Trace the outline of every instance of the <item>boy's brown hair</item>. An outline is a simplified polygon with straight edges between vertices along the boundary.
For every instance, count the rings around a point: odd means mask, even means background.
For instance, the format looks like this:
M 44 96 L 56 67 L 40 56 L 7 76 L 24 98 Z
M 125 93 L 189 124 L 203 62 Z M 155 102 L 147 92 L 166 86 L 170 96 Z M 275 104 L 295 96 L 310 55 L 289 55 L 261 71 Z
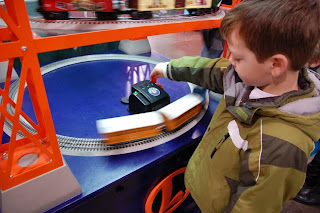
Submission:
M 316 44 L 320 37 L 320 0 L 244 0 L 228 12 L 222 21 L 220 29 L 221 34 L 224 39 L 229 39 L 231 34 L 234 30 L 238 30 L 240 36 L 244 41 L 247 47 L 256 55 L 258 62 L 262 62 L 268 58 L 276 54 L 283 54 L 288 58 L 292 69 L 297 70 L 301 69 L 308 61 L 311 57 L 314 51 Z

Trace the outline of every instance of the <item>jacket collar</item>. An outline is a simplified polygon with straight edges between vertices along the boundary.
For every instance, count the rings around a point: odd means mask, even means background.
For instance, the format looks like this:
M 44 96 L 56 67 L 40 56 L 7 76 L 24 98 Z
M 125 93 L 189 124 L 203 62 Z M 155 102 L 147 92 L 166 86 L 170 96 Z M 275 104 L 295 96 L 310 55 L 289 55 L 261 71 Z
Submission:
M 294 105 L 299 103 L 291 104 L 291 107 L 286 107 L 287 104 L 303 98 L 307 98 L 311 97 L 315 95 L 315 86 L 314 81 L 316 81 L 319 87 L 319 94 L 320 92 L 320 81 L 317 81 L 314 79 L 310 80 L 310 74 L 314 76 L 314 75 L 304 68 L 300 70 L 299 81 L 298 81 L 300 89 L 296 91 L 291 91 L 280 96 L 271 97 L 258 99 L 248 99 L 249 95 L 253 88 L 252 86 L 248 86 L 243 83 L 238 77 L 232 65 L 227 68 L 224 78 L 224 86 L 225 90 L 224 96 L 226 103 L 226 109 L 238 119 L 242 122 L 247 124 L 251 124 L 254 114 L 259 110 L 265 108 L 278 108 L 291 113 L 290 110 L 295 109 L 300 107 Z M 314 113 L 316 113 L 318 109 L 314 109 Z M 318 97 L 318 101 L 320 101 L 320 97 Z

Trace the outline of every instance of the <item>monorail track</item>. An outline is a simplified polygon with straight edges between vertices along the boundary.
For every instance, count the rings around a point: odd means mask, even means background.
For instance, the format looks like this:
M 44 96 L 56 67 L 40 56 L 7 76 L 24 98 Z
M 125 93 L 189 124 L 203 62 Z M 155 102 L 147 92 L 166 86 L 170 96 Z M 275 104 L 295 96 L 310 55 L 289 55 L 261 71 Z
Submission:
M 115 155 L 133 152 L 153 147 L 169 141 L 183 134 L 196 125 L 203 117 L 208 107 L 209 101 L 209 97 L 207 94 L 204 99 L 204 106 L 200 113 L 194 117 L 189 119 L 188 121 L 176 129 L 169 131 L 164 130 L 162 133 L 154 137 L 115 144 L 105 144 L 103 138 L 85 138 L 71 137 L 57 134 L 57 137 L 62 154 L 77 156 L 100 156 Z M 59 70 L 59 68 L 81 63 L 105 60 L 113 60 L 140 61 L 146 63 L 155 64 L 159 63 L 159 60 L 141 56 L 135 56 L 116 54 L 105 54 L 99 55 L 81 56 L 52 63 L 41 68 L 42 75 Z M 19 80 L 17 80 L 10 85 L 9 97 L 15 101 L 17 97 L 18 88 L 19 84 Z M 36 133 L 35 129 L 22 117 L 20 117 L 20 122 L 27 130 L 33 134 Z M 11 135 L 12 125 L 10 121 L 6 120 L 5 122 L 4 131 L 9 135 Z M 14 108 L 9 104 L 7 107 L 8 112 L 14 114 Z M 16 135 L 21 138 L 25 136 L 20 132 Z M 3 99 L 0 96 L 0 101 Z
M 121 18 L 120 16 L 118 20 L 108 21 L 100 21 L 92 18 L 84 19 L 83 18 L 79 19 L 59 20 L 46 20 L 41 17 L 30 17 L 30 24 L 32 29 L 38 32 L 42 30 L 44 31 L 57 30 L 61 33 L 61 31 L 71 32 L 72 33 L 77 31 L 81 32 L 88 31 L 104 30 L 111 29 L 118 29 L 134 27 L 141 26 L 146 26 L 162 24 L 173 23 L 180 23 L 193 21 L 216 20 L 222 19 L 225 14 L 224 10 L 220 10 L 215 13 L 200 16 L 180 15 L 176 15 L 156 16 L 152 19 L 138 20 L 132 20 L 128 18 Z

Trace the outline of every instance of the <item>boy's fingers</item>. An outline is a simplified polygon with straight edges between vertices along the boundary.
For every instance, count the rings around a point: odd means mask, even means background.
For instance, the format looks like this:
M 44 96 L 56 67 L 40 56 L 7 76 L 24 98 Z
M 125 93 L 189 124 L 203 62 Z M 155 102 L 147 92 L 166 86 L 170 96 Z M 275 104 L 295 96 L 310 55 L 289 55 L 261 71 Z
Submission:
M 150 75 L 151 77 L 160 78 L 164 77 L 164 69 L 165 67 L 163 66 L 166 66 L 166 63 L 158 63 L 154 68 Z
M 150 75 L 152 77 L 156 77 L 156 75 L 157 75 L 155 71 L 152 71 Z
M 159 78 L 163 77 L 162 73 L 158 72 L 157 72 L 151 77 Z
M 158 78 L 160 75 L 159 71 L 157 70 L 153 70 L 150 76 L 153 77 L 154 77 Z

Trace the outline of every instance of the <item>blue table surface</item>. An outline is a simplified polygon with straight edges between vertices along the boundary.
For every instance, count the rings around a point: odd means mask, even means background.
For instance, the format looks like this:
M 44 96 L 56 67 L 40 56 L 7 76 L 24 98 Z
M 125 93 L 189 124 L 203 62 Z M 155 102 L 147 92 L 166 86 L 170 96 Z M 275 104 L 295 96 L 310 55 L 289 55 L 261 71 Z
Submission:
M 219 102 L 214 100 L 210 100 L 209 108 L 200 122 L 194 127 L 182 135 L 172 140 L 158 146 L 137 152 L 119 155 L 111 156 L 82 157 L 78 156 L 69 156 L 65 155 L 63 156 L 80 185 L 83 193 L 79 196 L 56 207 L 48 212 L 53 212 L 72 203 L 83 199 L 87 199 L 102 190 L 110 184 L 114 183 L 116 181 L 142 169 L 146 166 L 156 163 L 171 153 L 180 148 L 190 141 L 203 135 Z
M 99 119 L 128 115 L 131 114 L 127 111 L 128 105 L 120 103 L 121 97 L 128 96 L 131 92 L 131 86 L 139 81 L 150 79 L 150 73 L 155 65 L 137 61 L 107 60 L 103 61 L 84 62 L 60 68 L 56 70 L 43 75 L 46 90 L 53 120 L 57 134 L 68 136 L 83 138 L 95 138 L 100 137 L 97 132 L 95 122 Z M 73 174 L 81 186 L 82 194 L 55 207 L 47 212 L 53 212 L 62 208 L 74 202 L 78 202 L 86 199 L 104 189 L 109 185 L 122 178 L 127 176 L 148 165 L 155 163 L 162 158 L 183 146 L 190 141 L 203 135 L 217 106 L 218 102 L 214 100 L 210 100 L 209 108 L 199 123 L 191 129 L 182 135 L 170 141 L 155 147 L 131 153 L 113 156 L 73 156 L 63 155 L 65 160 Z M 159 79 L 158 81 L 170 96 L 172 102 L 189 93 L 190 89 L 186 82 L 177 82 L 166 79 Z M 28 91 L 26 88 L 22 109 L 35 121 L 33 110 Z

